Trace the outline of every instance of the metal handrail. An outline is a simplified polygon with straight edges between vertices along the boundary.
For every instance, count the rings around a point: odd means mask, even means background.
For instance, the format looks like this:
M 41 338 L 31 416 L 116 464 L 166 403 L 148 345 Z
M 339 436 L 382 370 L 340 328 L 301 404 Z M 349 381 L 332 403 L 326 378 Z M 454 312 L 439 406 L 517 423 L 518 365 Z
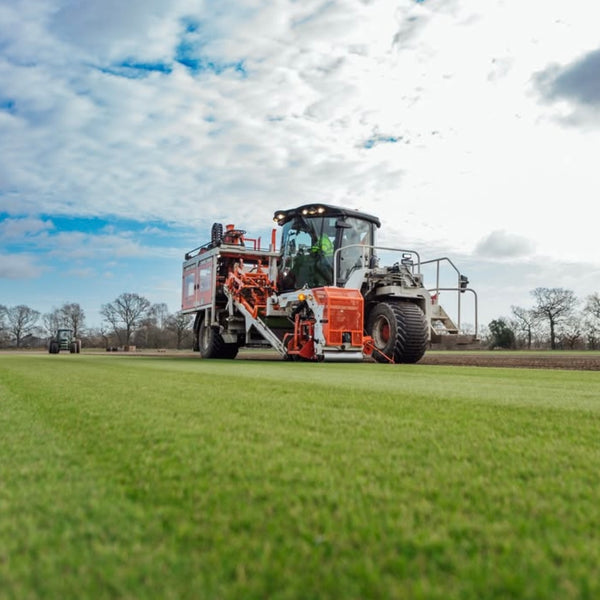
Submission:
M 421 265 L 436 264 L 436 284 L 435 288 L 428 289 L 428 291 L 437 293 L 441 291 L 456 291 L 458 295 L 457 306 L 458 315 L 457 316 L 457 325 L 460 331 L 461 325 L 461 293 L 468 291 L 474 294 L 475 301 L 474 305 L 475 319 L 475 336 L 478 332 L 478 300 L 476 292 L 471 288 L 463 287 L 463 282 L 466 286 L 468 280 L 462 281 L 462 274 L 458 268 L 449 257 L 439 257 L 441 258 L 432 259 L 422 262 Z M 456 273 L 458 279 L 456 288 L 440 288 L 440 266 L 443 261 L 448 263 Z
M 416 264 L 417 268 L 417 273 L 420 273 L 420 268 L 422 263 L 418 252 L 414 250 L 370 245 L 362 244 L 351 244 L 335 250 L 333 264 L 333 286 L 337 286 L 338 268 L 337 269 L 338 261 L 337 259 L 340 252 L 349 248 L 353 248 L 389 251 L 403 253 L 409 253 L 416 256 L 417 260 Z M 366 258 L 364 254 L 361 255 L 361 265 L 364 269 Z M 413 274 L 414 272 L 414 263 L 413 266 Z
M 436 263 L 436 288 L 439 288 L 440 272 L 440 262 L 447 261 L 453 269 L 454 269 L 458 276 L 459 286 L 460 288 L 460 279 L 461 273 L 460 271 L 449 257 L 441 257 L 436 259 L 432 259 L 422 262 L 421 265 Z
M 478 297 L 476 291 L 471 288 L 434 287 L 427 290 L 429 293 L 434 292 L 437 294 L 441 291 L 452 291 L 457 292 L 457 327 L 460 332 L 461 328 L 461 294 L 464 292 L 468 292 L 472 293 L 474 297 L 475 329 L 475 336 L 477 336 L 479 328 L 478 325 Z

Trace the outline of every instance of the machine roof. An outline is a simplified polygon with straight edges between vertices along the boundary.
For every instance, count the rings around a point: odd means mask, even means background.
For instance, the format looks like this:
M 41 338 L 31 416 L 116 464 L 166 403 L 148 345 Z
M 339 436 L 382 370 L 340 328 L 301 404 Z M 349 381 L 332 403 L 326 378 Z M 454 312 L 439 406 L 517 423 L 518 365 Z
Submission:
M 375 224 L 378 228 L 382 225 L 378 217 L 355 210 L 319 203 L 313 203 L 300 206 L 295 208 L 284 210 L 279 210 L 274 213 L 274 220 L 278 225 L 282 225 L 295 217 L 300 215 L 305 217 L 318 216 L 346 216 L 365 220 Z

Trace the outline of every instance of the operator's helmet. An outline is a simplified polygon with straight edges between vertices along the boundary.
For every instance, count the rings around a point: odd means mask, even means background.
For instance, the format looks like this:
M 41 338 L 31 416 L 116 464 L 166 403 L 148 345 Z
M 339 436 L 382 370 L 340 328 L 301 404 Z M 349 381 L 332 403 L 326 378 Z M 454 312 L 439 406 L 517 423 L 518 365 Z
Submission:
M 325 256 L 332 256 L 334 251 L 333 245 L 329 237 L 325 233 L 311 246 L 311 252 L 316 253 L 322 251 Z

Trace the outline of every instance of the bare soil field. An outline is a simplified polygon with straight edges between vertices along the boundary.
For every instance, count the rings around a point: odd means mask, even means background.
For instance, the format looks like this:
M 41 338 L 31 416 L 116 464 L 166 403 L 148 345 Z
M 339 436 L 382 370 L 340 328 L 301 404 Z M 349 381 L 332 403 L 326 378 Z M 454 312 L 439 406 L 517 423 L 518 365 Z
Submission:
M 528 368 L 555 369 L 582 370 L 590 370 L 595 371 L 600 370 L 600 355 L 596 353 L 589 354 L 576 352 L 570 353 L 539 352 L 497 353 L 492 351 L 482 352 L 457 352 L 440 353 L 430 352 L 425 355 L 418 364 L 437 365 L 474 366 L 497 367 Z

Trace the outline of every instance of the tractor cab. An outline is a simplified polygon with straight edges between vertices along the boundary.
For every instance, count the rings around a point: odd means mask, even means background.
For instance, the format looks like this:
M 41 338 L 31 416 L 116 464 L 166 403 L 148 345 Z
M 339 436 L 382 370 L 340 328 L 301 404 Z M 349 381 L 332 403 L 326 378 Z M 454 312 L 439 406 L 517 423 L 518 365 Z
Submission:
M 282 253 L 278 268 L 278 290 L 283 291 L 297 290 L 306 286 L 310 288 L 334 285 L 334 271 L 335 283 L 342 286 L 354 270 L 372 264 L 374 256 L 375 229 L 381 226 L 378 218 L 367 214 L 338 207 L 318 204 L 320 205 L 305 205 L 294 209 L 275 212 L 274 220 L 282 229 L 281 249 Z
M 73 335 L 73 329 L 58 329 L 57 331 L 56 338 L 58 342 L 62 349 L 68 349 L 68 347 L 71 342 Z
M 71 329 L 62 328 L 57 330 L 56 334 L 49 340 L 48 349 L 49 353 L 56 354 L 63 350 L 73 353 L 79 353 L 81 350 L 81 340 L 75 339 L 74 336 L 74 331 Z

